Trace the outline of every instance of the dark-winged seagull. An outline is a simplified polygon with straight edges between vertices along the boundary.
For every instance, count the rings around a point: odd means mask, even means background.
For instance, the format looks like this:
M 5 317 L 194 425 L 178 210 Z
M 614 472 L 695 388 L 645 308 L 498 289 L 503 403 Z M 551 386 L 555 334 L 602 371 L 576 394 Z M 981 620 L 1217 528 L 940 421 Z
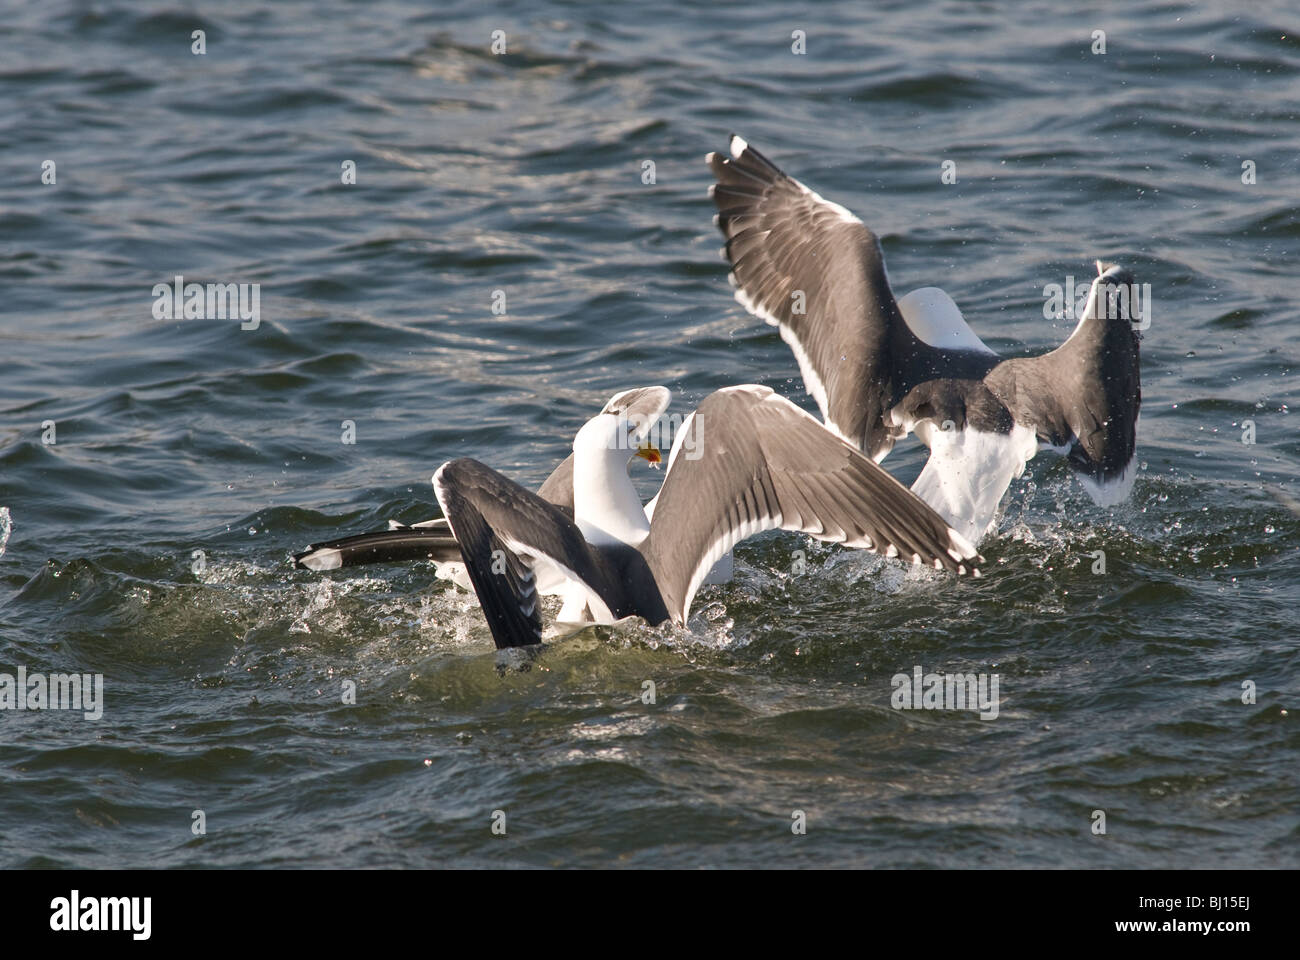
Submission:
M 390 521 L 389 530 L 364 533 L 310 546 L 293 556 L 294 567 L 320 571 L 376 563 L 428 560 L 435 562 L 440 577 L 456 581 L 468 589 L 471 584 L 463 575 L 460 550 L 443 517 L 408 525 Z M 659 463 L 659 450 L 644 443 L 653 425 L 663 415 L 671 400 L 671 393 L 661 385 L 625 390 L 611 397 L 599 413 L 620 415 L 638 426 L 637 446 L 628 451 L 628 459 L 639 456 L 653 465 Z M 539 487 L 538 495 L 570 515 L 573 511 L 573 457 L 570 453 Z
M 542 641 L 542 626 L 538 598 L 542 584 L 565 583 L 565 608 L 581 608 L 593 623 L 612 624 L 636 615 L 653 624 L 686 622 L 696 592 L 715 563 L 743 539 L 769 529 L 799 530 L 816 538 L 965 573 L 968 562 L 981 560 L 973 546 L 930 508 L 868 458 L 796 406 L 762 386 L 746 385 L 719 390 L 705 398 L 677 432 L 651 520 L 627 475 L 628 450 L 635 448 L 637 425 L 616 414 L 599 414 L 584 425 L 574 440 L 572 514 L 471 458 L 445 462 L 433 476 L 433 485 L 498 648 L 530 646 Z
M 877 236 L 845 207 L 827 200 L 784 173 L 738 136 L 731 136 L 729 158 L 711 152 L 706 159 L 718 183 L 710 187 L 738 301 L 751 313 L 776 327 L 795 355 L 805 385 L 831 431 L 880 462 L 898 439 L 913 431 L 930 449 L 930 457 L 912 489 L 970 541 L 977 543 L 992 525 L 1002 494 L 1041 448 L 1062 454 L 1095 503 L 1108 506 L 1126 498 L 1132 485 L 1140 394 L 1139 335 L 1130 319 L 1133 278 L 1127 270 L 1098 262 L 1085 310 L 1070 338 L 1057 349 L 1038 357 L 1002 359 L 976 336 L 951 298 L 937 287 L 922 288 L 895 301 Z

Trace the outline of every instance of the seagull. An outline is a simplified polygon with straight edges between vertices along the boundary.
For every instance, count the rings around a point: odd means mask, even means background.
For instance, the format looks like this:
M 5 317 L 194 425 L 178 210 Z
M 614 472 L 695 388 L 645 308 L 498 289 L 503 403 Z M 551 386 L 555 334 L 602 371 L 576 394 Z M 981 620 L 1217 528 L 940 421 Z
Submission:
M 950 296 L 934 286 L 894 299 L 878 238 L 856 215 L 788 176 L 740 137 L 732 134 L 727 158 L 711 152 L 705 159 L 717 181 L 710 189 L 738 303 L 776 328 L 795 355 L 804 383 L 829 429 L 879 463 L 909 431 L 930 447 L 930 455 L 912 490 L 973 544 L 990 530 L 1004 492 L 1040 449 L 1060 453 L 1095 502 L 1108 507 L 1127 498 L 1133 484 L 1137 423 L 1141 398 L 1135 284 L 1128 270 L 1098 261 L 1085 309 L 1067 342 L 1042 356 L 1003 359 L 977 337 Z
M 463 568 L 460 549 L 444 517 L 407 525 L 391 521 L 387 530 L 364 533 L 309 546 L 292 557 L 295 568 L 322 571 L 374 563 L 427 560 L 434 561 L 439 578 L 453 580 L 469 590 L 470 585 Z M 601 414 L 621 415 L 638 427 L 637 444 L 630 450 L 627 465 L 638 456 L 654 467 L 661 461 L 660 451 L 646 441 L 651 429 L 671 403 L 671 392 L 661 386 L 627 389 L 612 396 L 601 410 Z M 573 457 L 571 453 L 559 464 L 538 489 L 538 495 L 562 510 L 573 513 Z
M 707 396 L 677 431 L 652 516 L 648 516 L 627 474 L 628 451 L 637 446 L 637 425 L 617 413 L 599 413 L 580 429 L 573 443 L 572 514 L 472 458 L 444 462 L 431 481 L 498 649 L 536 646 L 543 636 L 538 597 L 543 585 L 560 588 L 566 611 L 580 608 L 592 623 L 615 624 L 636 616 L 653 624 L 686 624 L 695 594 L 716 562 L 742 540 L 766 530 L 782 529 L 963 574 L 980 572 L 966 564 L 982 562 L 974 546 L 875 463 L 795 405 L 764 386 L 745 385 L 721 389 Z

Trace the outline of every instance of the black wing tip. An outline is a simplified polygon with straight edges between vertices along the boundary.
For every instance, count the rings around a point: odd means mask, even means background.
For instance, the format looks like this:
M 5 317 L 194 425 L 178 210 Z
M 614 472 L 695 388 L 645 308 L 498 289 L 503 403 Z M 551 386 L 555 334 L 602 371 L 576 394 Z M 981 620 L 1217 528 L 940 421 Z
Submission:
M 959 577 L 969 576 L 973 579 L 980 579 L 983 575 L 981 567 L 986 561 L 982 555 L 977 553 L 970 556 L 964 556 L 959 560 L 953 558 L 951 554 L 941 557 L 936 556 L 934 563 L 935 569 L 945 569 Z
M 292 554 L 293 569 L 305 569 L 317 572 L 370 564 L 430 561 L 441 563 L 459 559 L 459 545 L 450 530 L 436 527 L 415 528 L 400 526 L 398 528 L 367 532 L 309 545 L 306 549 Z
M 744 168 L 752 174 L 756 174 L 773 181 L 786 177 L 785 173 L 765 155 L 754 147 L 747 139 L 733 132 L 729 135 L 728 146 L 731 161 Z
M 527 560 L 508 548 L 483 508 L 500 523 L 503 508 L 511 515 L 522 507 L 508 505 L 516 500 L 526 508 L 541 512 L 544 521 L 556 522 L 556 508 L 473 458 L 459 458 L 445 463 L 435 475 L 435 488 L 494 641 L 498 649 L 534 646 L 542 639 L 541 605 L 534 572 Z
M 883 548 L 876 546 L 871 547 L 869 551 L 884 557 L 898 560 L 906 565 L 925 567 L 932 567 L 937 571 L 943 570 L 960 577 L 969 576 L 973 579 L 982 579 L 981 565 L 986 562 L 984 557 L 978 553 L 958 555 L 951 546 L 946 550 L 938 550 L 919 545 L 920 548 L 900 546 L 898 542 L 891 542 Z M 911 561 L 907 559 L 911 552 Z
M 986 559 L 978 550 L 974 542 L 967 539 L 945 523 L 947 529 L 948 545 L 941 558 L 944 566 L 959 577 L 969 575 L 976 579 L 982 577 L 981 566 L 986 563 Z
M 709 151 L 705 156 L 705 162 L 715 173 L 719 173 L 725 168 L 737 161 L 740 161 L 749 148 L 746 140 L 733 131 L 727 135 L 727 153 L 723 154 L 716 151 Z
M 726 184 L 748 184 L 751 189 L 757 184 L 768 187 L 786 177 L 784 172 L 750 144 L 746 139 L 733 132 L 729 135 L 726 155 L 712 151 L 706 154 L 705 161 L 718 179 Z

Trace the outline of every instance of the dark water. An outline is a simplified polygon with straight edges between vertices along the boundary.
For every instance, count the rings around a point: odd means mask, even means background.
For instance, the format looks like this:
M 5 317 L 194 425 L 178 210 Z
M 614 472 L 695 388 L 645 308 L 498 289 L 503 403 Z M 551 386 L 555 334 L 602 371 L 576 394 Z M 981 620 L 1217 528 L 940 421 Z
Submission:
M 19 866 L 783 865 L 1109 867 L 1299 865 L 1300 444 L 1294 419 L 1300 316 L 1294 293 L 1300 252 L 1300 27 L 1292 4 L 850 4 L 517 4 L 127 3 L 6 3 L 0 26 L 0 498 L 13 521 L 0 569 L 0 670 L 102 672 L 105 713 L 0 712 L 0 863 Z M 744 544 L 735 583 L 701 592 L 690 630 L 596 630 L 555 646 L 530 672 L 501 676 L 475 601 L 416 565 L 320 575 L 289 571 L 288 554 L 314 540 L 436 514 L 429 476 L 443 460 L 469 454 L 533 484 L 566 452 L 575 430 L 615 389 L 662 382 L 684 412 L 715 387 L 763 382 L 811 407 L 785 345 L 730 299 L 701 158 L 734 130 L 879 230 L 897 291 L 941 284 L 995 350 L 1030 354 L 1060 343 L 1072 324 L 1042 319 L 1043 287 L 1113 258 L 1153 286 L 1154 310 L 1143 348 L 1142 471 L 1127 505 L 1097 509 L 1052 457 L 1039 458 L 1012 488 L 982 582 L 960 582 L 777 533 Z M 891 710 L 890 678 L 914 667 L 999 674 L 1000 716 Z M 154 319 L 153 284 L 186 281 L 261 283 L 261 322 Z M 887 465 L 909 483 L 922 461 L 911 441 Z M 492 30 L 506 31 L 507 55 L 490 53 Z M 807 55 L 791 53 L 792 30 L 807 31 Z M 491 834 L 493 810 L 507 812 L 507 836 Z M 942 161 L 956 161 L 957 184 L 940 183 Z M 192 30 L 206 31 L 206 55 L 191 54 Z M 806 812 L 807 835 L 792 835 L 792 810 Z M 808 572 L 791 576 L 793 551 L 806 551 Z M 1107 53 L 1091 54 L 1093 30 L 1106 30 Z M 356 185 L 339 182 L 343 161 L 356 161 Z M 56 184 L 41 184 L 42 161 L 56 161 Z

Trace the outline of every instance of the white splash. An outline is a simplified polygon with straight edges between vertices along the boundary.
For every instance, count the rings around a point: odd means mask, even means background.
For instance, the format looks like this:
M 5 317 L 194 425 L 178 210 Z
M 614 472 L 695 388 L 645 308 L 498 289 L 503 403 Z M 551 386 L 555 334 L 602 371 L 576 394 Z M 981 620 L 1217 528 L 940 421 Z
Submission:
M 8 507 L 0 507 L 0 557 L 2 557 L 11 534 L 12 530 L 12 521 L 10 511 Z

